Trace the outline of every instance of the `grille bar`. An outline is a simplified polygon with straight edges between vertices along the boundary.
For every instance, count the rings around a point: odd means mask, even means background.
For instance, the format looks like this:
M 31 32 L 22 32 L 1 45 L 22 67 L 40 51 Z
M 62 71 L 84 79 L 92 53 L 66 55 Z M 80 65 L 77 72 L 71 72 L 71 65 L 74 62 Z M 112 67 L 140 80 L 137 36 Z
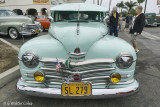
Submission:
M 48 84 L 53 84 L 53 83 L 57 84 L 58 83 L 62 83 L 66 81 L 73 82 L 73 78 L 72 75 L 75 74 L 80 74 L 82 77 L 82 82 L 90 82 L 95 85 L 104 85 L 108 84 L 108 81 L 110 77 L 110 74 L 107 74 L 108 71 L 112 71 L 116 69 L 116 67 L 113 67 L 113 63 L 115 63 L 115 60 L 111 59 L 92 59 L 81 61 L 70 61 L 69 63 L 70 67 L 69 68 L 65 67 L 66 66 L 61 67 L 61 70 L 56 72 L 56 65 L 57 59 L 55 58 L 43 58 L 38 61 L 42 62 L 43 66 L 42 65 L 39 69 L 44 72 L 46 79 Z M 69 53 L 76 57 L 78 56 L 82 56 L 86 53 L 77 54 Z M 64 62 L 67 60 L 63 59 L 58 59 L 60 63 Z
M 103 71 L 109 71 L 117 69 L 115 68 L 105 68 L 101 69 L 95 69 L 83 71 L 78 72 L 74 72 L 67 70 L 63 70 L 63 72 L 71 74 L 76 74 L 74 73 L 83 74 L 92 72 L 96 72 L 100 71 L 98 72 Z M 41 71 L 42 70 L 55 71 L 57 69 L 53 68 L 48 68 L 40 67 Z

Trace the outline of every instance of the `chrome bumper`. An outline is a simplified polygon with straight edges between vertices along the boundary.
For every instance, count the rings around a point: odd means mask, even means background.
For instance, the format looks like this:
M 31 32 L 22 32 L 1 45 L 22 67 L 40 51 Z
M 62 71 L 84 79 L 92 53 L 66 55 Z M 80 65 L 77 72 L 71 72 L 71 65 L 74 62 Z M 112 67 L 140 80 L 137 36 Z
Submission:
M 18 83 L 17 84 L 17 90 L 22 93 L 29 95 L 43 97 L 59 98 L 66 99 L 64 98 L 71 99 L 91 99 L 106 98 L 110 98 L 121 97 L 125 96 L 132 95 L 138 92 L 139 88 L 139 84 L 136 80 L 134 84 L 134 85 L 128 87 L 122 88 L 106 89 L 92 89 L 92 95 L 88 96 L 65 96 L 61 95 L 61 89 L 59 88 L 45 88 L 35 87 L 25 86 Z

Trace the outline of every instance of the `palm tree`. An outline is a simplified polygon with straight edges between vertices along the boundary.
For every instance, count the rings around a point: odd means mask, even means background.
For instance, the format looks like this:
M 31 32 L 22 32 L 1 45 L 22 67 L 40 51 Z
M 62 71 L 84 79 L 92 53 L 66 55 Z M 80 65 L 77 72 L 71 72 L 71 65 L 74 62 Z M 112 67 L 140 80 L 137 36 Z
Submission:
M 121 13 L 122 11 L 122 9 L 125 8 L 124 2 L 122 0 L 119 4 L 118 2 L 116 6 L 121 9 Z
M 133 7 L 137 6 L 137 2 L 129 1 L 131 2 L 125 2 L 125 4 L 128 8 L 128 13 Z
M 143 0 L 137 0 L 137 1 L 139 4 L 139 6 L 141 2 L 142 3 L 145 1 Z

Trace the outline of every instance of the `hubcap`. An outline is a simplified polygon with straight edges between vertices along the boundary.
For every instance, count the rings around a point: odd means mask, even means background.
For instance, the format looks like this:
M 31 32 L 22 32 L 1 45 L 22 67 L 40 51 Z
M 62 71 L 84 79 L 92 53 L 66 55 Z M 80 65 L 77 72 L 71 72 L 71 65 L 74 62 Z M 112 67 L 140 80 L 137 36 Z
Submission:
M 9 34 L 12 39 L 16 39 L 18 37 L 18 33 L 17 33 L 16 29 L 12 28 L 10 29 L 9 30 Z

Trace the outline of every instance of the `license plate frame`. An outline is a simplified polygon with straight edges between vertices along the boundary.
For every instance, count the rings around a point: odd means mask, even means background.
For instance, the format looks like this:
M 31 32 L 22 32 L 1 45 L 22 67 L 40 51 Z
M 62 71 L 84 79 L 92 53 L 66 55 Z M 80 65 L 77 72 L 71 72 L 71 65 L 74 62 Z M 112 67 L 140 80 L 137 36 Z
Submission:
M 61 95 L 64 96 L 88 96 L 92 95 L 92 84 L 88 82 L 86 83 L 81 83 L 83 82 L 77 83 L 73 83 L 69 82 L 71 83 L 62 83 L 61 88 Z M 65 88 L 65 87 L 68 87 L 66 91 Z M 87 93 L 86 91 L 87 89 Z M 67 94 L 66 92 L 67 90 Z

